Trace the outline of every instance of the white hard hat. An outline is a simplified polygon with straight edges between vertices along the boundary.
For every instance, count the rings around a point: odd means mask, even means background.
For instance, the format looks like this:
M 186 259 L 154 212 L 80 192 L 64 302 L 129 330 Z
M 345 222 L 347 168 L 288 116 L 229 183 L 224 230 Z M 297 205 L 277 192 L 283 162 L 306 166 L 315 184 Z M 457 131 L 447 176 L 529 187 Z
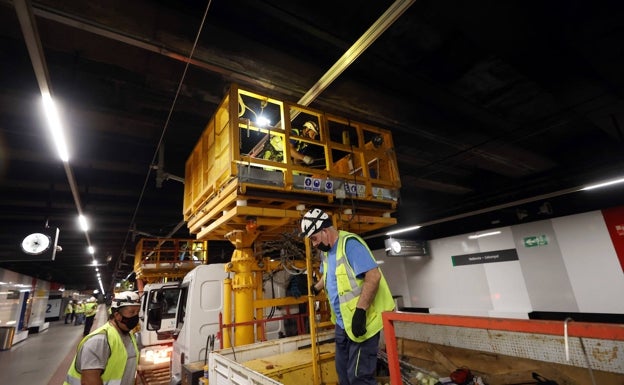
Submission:
M 91 302 L 96 302 L 96 298 L 92 296 L 93 297 L 90 297 L 88 301 Z
M 317 134 L 318 134 L 318 128 L 316 123 L 312 121 L 306 121 L 303 125 L 304 129 L 307 129 L 305 128 L 312 130 Z
M 333 225 L 331 219 L 327 213 L 317 208 L 315 208 L 308 211 L 303 217 L 301 221 L 301 236 L 309 237 L 324 228 L 330 227 Z
M 118 308 L 126 306 L 140 306 L 140 299 L 139 295 L 135 292 L 129 291 L 123 291 L 125 292 L 116 293 L 113 299 L 111 304 L 111 308 Z

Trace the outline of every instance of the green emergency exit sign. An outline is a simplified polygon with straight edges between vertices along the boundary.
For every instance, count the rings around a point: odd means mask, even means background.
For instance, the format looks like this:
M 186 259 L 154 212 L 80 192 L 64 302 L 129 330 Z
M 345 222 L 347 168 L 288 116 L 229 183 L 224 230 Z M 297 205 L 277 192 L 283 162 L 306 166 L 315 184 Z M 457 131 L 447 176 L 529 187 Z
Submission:
M 548 244 L 548 237 L 545 235 L 541 235 L 539 236 L 535 236 L 525 237 L 523 240 L 524 246 L 528 248 L 529 247 L 533 247 L 544 246 Z

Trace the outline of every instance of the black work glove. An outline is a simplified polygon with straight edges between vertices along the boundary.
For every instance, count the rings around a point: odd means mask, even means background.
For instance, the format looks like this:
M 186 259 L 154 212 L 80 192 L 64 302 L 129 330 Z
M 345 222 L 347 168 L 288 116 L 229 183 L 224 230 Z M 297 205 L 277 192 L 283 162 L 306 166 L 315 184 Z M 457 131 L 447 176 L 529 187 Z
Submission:
M 314 284 L 310 286 L 309 292 L 315 296 L 319 294 L 320 291 L 316 289 L 315 285 Z
M 366 310 L 360 308 L 356 308 L 352 321 L 352 332 L 355 337 L 359 337 L 365 334 L 367 330 L 366 329 Z

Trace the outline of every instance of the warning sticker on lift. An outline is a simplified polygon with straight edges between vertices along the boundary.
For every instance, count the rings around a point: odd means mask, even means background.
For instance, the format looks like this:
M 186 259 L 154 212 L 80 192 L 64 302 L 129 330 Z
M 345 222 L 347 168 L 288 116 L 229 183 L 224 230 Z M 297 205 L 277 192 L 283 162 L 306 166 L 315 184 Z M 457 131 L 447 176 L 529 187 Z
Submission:
M 359 184 L 354 184 L 356 183 L 351 184 L 347 182 L 345 182 L 344 186 L 345 192 L 349 195 L 360 197 L 364 197 L 365 195 L 365 185 Z
M 333 181 L 329 179 L 323 179 L 308 177 L 304 178 L 304 189 L 319 192 L 322 190 L 327 193 L 333 193 Z

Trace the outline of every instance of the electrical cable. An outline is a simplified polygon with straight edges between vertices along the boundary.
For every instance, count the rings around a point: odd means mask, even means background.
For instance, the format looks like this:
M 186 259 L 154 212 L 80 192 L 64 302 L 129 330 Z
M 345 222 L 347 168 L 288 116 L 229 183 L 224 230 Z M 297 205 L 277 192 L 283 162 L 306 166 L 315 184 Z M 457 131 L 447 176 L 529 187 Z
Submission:
M 353 184 L 355 187 L 355 195 L 350 192 L 351 188 L 349 185 L 349 191 L 347 191 L 351 205 L 352 215 L 349 219 L 349 226 L 354 219 L 358 208 L 357 205 L 358 192 L 357 183 L 357 175 L 354 168 L 352 172 L 353 178 Z M 349 139 L 350 152 L 349 154 L 352 160 L 355 158 L 354 154 L 353 145 Z M 350 118 L 348 120 L 348 127 L 351 128 Z M 338 217 L 342 217 L 342 212 L 340 212 Z M 348 186 L 349 181 L 345 180 Z M 350 225 L 348 230 L 353 231 L 350 227 Z M 354 200 L 354 195 L 356 196 Z M 360 167 L 363 168 L 363 166 Z
M 275 298 L 275 289 L 274 276 L 275 275 L 271 274 L 271 282 L 272 298 Z M 275 312 L 275 306 L 272 306 L 268 316 L 266 317 L 269 319 L 270 319 L 274 316 Z
M 229 334 L 228 332 L 230 343 L 230 345 L 233 356 L 234 361 L 237 361 L 236 354 L 236 352 L 234 348 L 234 345 L 232 337 L 233 337 L 233 333 L 231 331 Z
M 129 228 L 131 228 L 136 219 L 143 198 L 153 169 L 152 165 L 156 162 L 158 155 L 160 146 L 161 146 L 179 96 L 183 84 L 185 79 L 200 36 L 204 26 L 208 12 L 211 6 L 212 0 L 209 0 L 205 10 L 197 33 L 187 60 L 173 100 L 166 119 L 157 145 L 151 162 L 148 169 L 138 201 L 131 219 Z M 131 233 L 130 229 L 127 233 L 122 246 L 119 258 L 122 258 L 127 243 Z
M 582 351 L 584 356 L 591 381 L 592 385 L 596 385 L 596 382 L 594 377 L 593 372 L 588 355 L 582 338 L 580 337 L 579 336 L 579 340 Z
M 214 334 L 212 334 L 207 336 L 205 349 L 204 360 L 204 365 L 206 365 L 208 361 L 208 353 L 214 349 Z M 211 349 L 210 347 L 211 345 Z

